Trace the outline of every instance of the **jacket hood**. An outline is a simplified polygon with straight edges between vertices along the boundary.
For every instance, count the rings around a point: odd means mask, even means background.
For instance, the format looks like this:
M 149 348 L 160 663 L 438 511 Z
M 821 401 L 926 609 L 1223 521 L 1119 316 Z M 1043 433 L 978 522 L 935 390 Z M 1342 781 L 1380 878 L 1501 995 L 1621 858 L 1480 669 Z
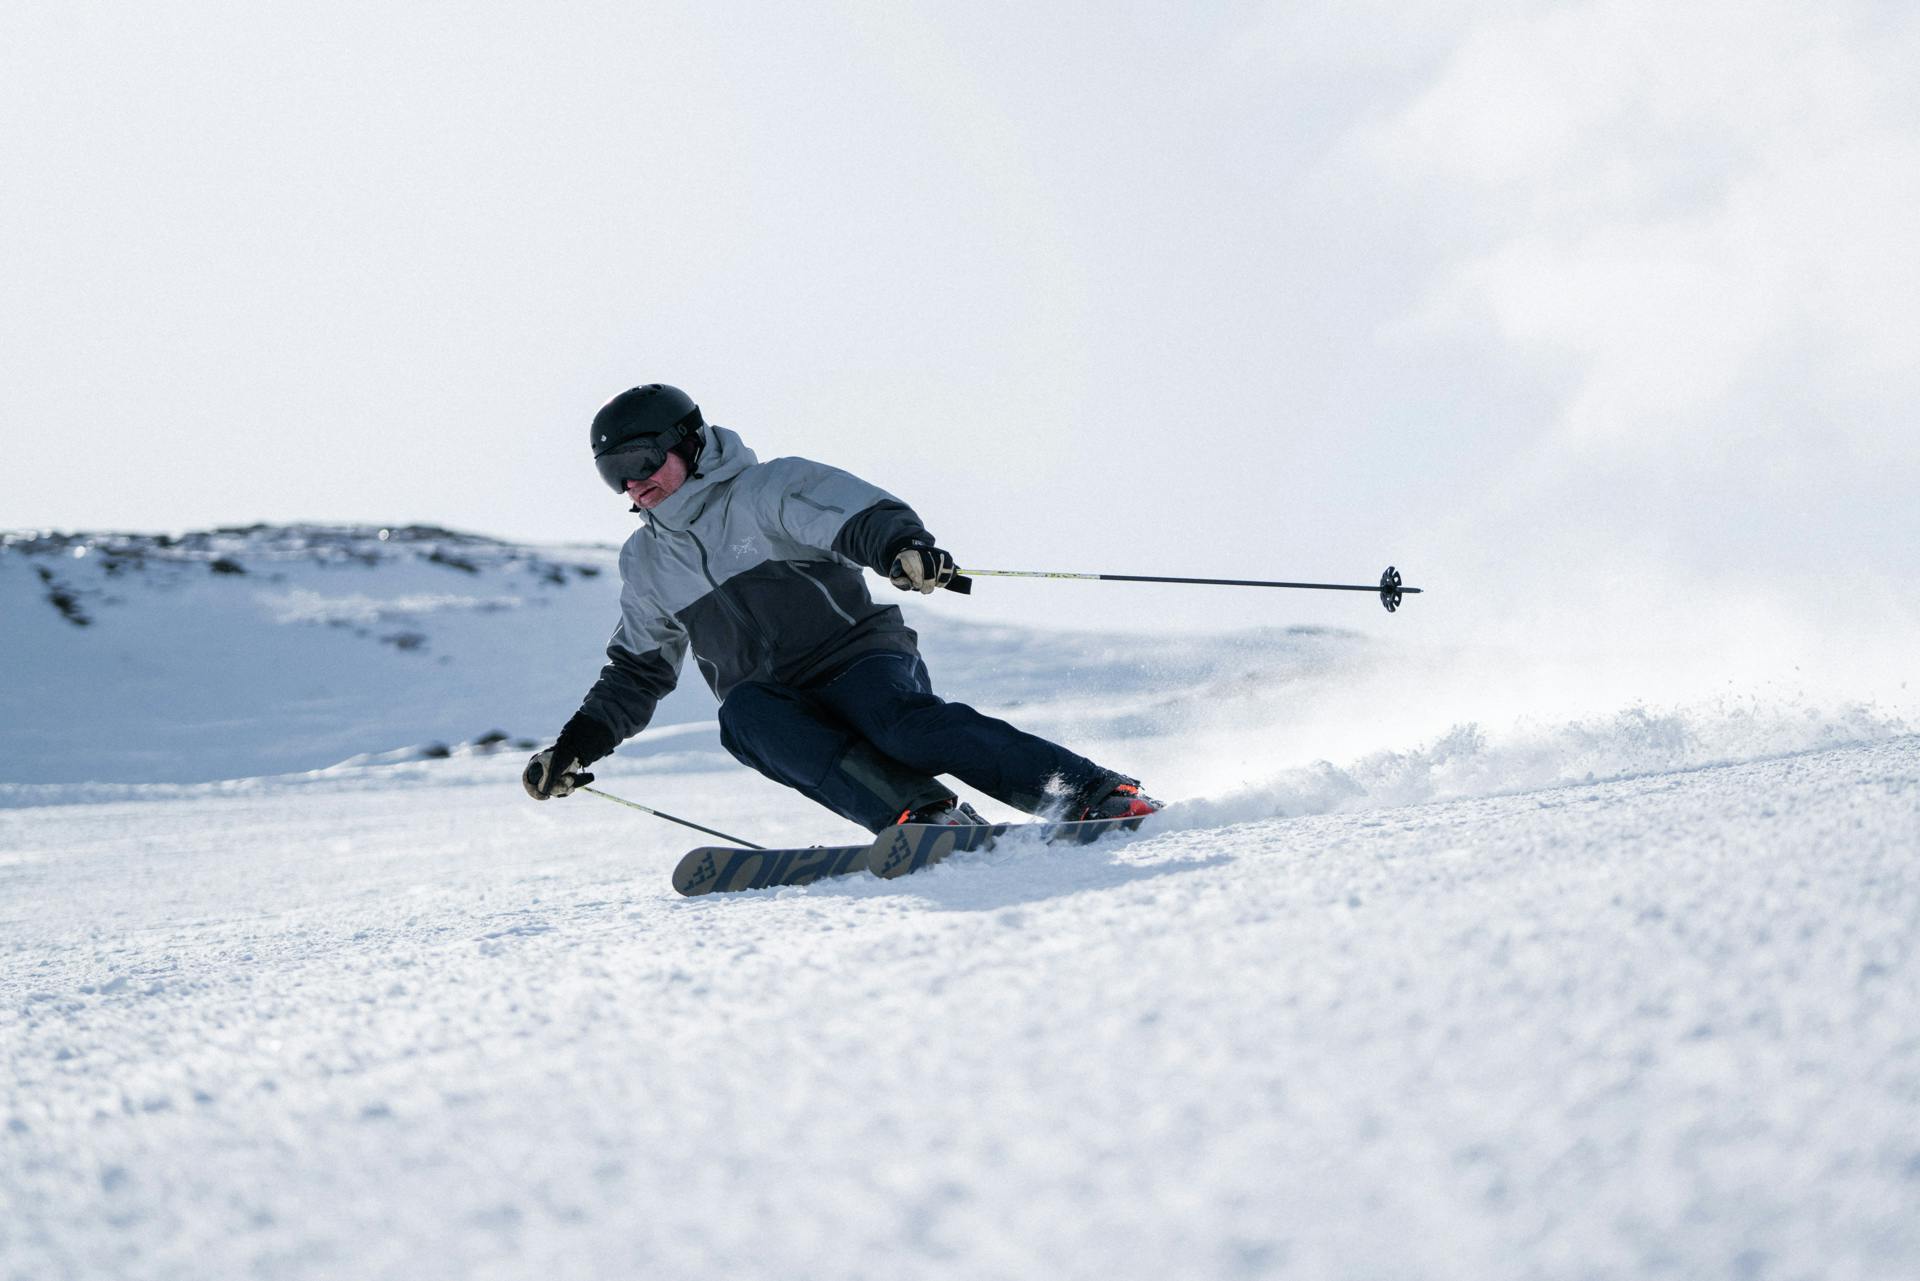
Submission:
M 757 455 L 731 429 L 709 424 L 704 429 L 706 442 L 699 459 L 697 469 L 679 489 L 649 512 L 641 512 L 642 522 L 656 523 L 667 529 L 684 529 L 698 517 L 718 489 L 758 462 Z

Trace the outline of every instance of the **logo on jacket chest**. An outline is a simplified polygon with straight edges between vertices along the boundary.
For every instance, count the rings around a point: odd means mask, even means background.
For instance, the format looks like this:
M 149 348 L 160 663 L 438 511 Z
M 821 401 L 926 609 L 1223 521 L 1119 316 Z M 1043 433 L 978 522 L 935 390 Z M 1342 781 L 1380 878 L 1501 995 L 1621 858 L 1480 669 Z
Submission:
M 728 546 L 729 555 L 740 558 L 752 557 L 760 553 L 761 547 L 760 542 L 757 536 L 750 534 L 743 538 L 730 542 Z

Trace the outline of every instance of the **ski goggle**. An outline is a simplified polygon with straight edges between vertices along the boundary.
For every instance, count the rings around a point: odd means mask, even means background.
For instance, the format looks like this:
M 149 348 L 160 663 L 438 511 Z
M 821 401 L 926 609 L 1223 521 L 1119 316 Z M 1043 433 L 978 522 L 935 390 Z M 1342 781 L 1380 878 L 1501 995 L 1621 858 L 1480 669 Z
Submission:
M 698 427 L 694 424 L 683 420 L 659 435 L 641 437 L 596 456 L 595 465 L 601 476 L 615 493 L 624 494 L 627 480 L 646 480 L 662 467 L 671 451 Z

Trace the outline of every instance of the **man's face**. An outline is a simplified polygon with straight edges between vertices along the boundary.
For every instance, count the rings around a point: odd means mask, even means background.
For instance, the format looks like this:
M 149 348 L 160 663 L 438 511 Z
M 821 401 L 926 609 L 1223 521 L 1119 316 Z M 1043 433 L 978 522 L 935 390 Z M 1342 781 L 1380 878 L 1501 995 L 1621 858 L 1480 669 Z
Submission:
M 669 454 L 658 470 L 644 479 L 627 479 L 625 486 L 626 494 L 633 504 L 644 510 L 651 510 L 679 489 L 688 477 L 686 462 L 677 454 Z

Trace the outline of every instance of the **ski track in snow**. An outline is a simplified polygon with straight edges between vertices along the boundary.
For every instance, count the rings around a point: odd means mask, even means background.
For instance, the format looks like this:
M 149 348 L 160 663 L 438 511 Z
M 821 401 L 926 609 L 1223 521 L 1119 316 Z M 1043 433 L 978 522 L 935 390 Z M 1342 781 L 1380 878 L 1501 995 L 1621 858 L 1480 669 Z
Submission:
M 679 900 L 665 878 L 687 839 L 588 796 L 535 806 L 518 792 L 516 755 L 156 792 L 16 794 L 0 821 L 0 1277 L 1551 1277 L 1908 1278 L 1920 1273 L 1920 738 L 1907 736 L 1726 765 L 1696 763 L 1609 781 L 1401 804 L 1390 787 L 1356 810 L 1288 779 L 1167 818 L 1159 831 L 1083 850 L 996 849 L 893 884 L 865 878 L 713 899 Z M 778 788 L 694 757 L 669 776 L 675 796 L 761 836 L 823 840 L 845 829 L 798 817 Z M 635 784 L 643 763 L 614 766 L 607 785 Z M 1350 777 L 1395 777 L 1380 761 Z

